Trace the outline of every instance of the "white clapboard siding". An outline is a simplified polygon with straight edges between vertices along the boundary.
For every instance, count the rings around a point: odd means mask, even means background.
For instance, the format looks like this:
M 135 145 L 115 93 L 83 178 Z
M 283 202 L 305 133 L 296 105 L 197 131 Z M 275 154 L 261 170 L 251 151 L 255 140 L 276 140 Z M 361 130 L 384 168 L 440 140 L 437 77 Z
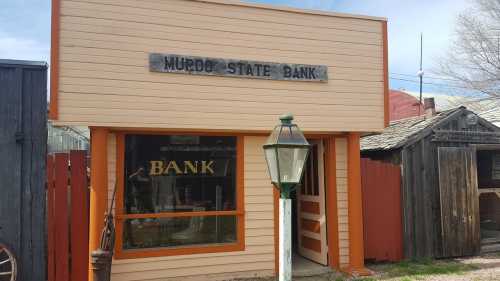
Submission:
M 349 265 L 349 240 L 348 207 L 348 197 L 347 174 L 347 138 L 336 138 L 335 144 L 336 148 L 336 168 L 337 198 L 339 241 L 339 252 L 340 266 L 344 267 Z
M 240 277 L 266 277 L 274 275 L 274 232 L 273 191 L 268 177 L 266 165 L 262 150 L 262 146 L 266 137 L 251 137 L 244 137 L 244 152 L 245 164 L 244 168 L 245 216 L 245 241 L 246 247 L 244 251 L 234 252 L 187 255 L 133 259 L 114 260 L 112 270 L 112 281 L 152 281 L 179 280 L 179 279 L 196 281 L 203 280 L 217 280 Z M 116 173 L 116 142 L 114 133 L 108 136 L 108 169 L 109 195 L 111 196 L 115 181 Z
M 302 12 L 292 9 L 265 8 L 260 5 L 246 5 L 218 0 L 199 1 L 195 0 L 61 0 L 59 59 L 58 125 L 69 125 L 206 130 L 266 131 L 273 127 L 277 116 L 286 111 L 291 111 L 304 130 L 309 132 L 378 131 L 383 128 L 384 106 L 383 19 L 324 13 Z M 154 73 L 149 71 L 148 55 L 153 52 L 221 58 L 226 58 L 284 63 L 319 64 L 329 66 L 329 83 L 281 81 L 193 75 Z

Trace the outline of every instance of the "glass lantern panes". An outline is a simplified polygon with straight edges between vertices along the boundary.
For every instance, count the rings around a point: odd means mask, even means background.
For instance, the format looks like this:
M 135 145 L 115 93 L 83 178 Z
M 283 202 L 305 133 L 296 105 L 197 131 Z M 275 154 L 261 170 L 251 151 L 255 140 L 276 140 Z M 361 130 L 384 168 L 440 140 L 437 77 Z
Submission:
M 309 145 L 307 141 L 297 125 L 291 123 L 291 118 L 289 119 L 282 119 L 282 124 L 275 127 L 264 146 L 265 154 L 268 167 L 272 182 L 276 184 L 287 183 L 299 183 L 302 175 L 304 165 L 308 155 Z

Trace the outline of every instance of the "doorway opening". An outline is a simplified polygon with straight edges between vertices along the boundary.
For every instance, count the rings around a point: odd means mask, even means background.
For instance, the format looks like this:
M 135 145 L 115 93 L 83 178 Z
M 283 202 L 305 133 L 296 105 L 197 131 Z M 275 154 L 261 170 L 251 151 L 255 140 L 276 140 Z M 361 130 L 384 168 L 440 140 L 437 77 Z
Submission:
M 324 152 L 324 147 L 321 140 L 307 140 L 311 145 L 311 151 L 304 169 L 304 175 L 301 183 L 291 195 L 292 203 L 292 250 L 293 254 L 292 267 L 294 276 L 309 276 L 322 274 L 330 271 L 328 264 L 325 201 Z
M 477 153 L 477 170 L 479 199 L 480 221 L 481 251 L 484 252 L 489 252 L 500 251 L 500 151 L 498 148 L 492 149 L 484 149 L 478 148 Z

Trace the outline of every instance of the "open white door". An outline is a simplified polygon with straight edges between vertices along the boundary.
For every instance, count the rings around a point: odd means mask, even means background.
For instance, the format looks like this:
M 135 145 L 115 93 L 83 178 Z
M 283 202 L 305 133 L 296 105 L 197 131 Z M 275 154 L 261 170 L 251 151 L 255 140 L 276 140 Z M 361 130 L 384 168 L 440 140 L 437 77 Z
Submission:
M 298 251 L 300 255 L 320 264 L 327 265 L 327 235 L 326 228 L 324 174 L 324 149 L 322 141 L 309 141 L 312 146 L 310 155 L 307 162 L 302 183 L 297 191 L 297 198 L 298 242 Z

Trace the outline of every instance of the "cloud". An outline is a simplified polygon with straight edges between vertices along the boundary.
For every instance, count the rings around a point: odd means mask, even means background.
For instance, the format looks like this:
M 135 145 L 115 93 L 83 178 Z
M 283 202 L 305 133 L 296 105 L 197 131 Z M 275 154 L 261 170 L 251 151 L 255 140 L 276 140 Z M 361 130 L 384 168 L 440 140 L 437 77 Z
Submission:
M 48 61 L 50 54 L 50 46 L 29 38 L 13 37 L 7 35 L 3 33 L 0 33 L 0 58 L 5 59 L 35 60 L 36 61 Z
M 292 0 L 294 1 L 290 1 L 290 5 L 291 5 L 308 9 L 327 10 L 333 10 L 336 4 L 336 0 Z

